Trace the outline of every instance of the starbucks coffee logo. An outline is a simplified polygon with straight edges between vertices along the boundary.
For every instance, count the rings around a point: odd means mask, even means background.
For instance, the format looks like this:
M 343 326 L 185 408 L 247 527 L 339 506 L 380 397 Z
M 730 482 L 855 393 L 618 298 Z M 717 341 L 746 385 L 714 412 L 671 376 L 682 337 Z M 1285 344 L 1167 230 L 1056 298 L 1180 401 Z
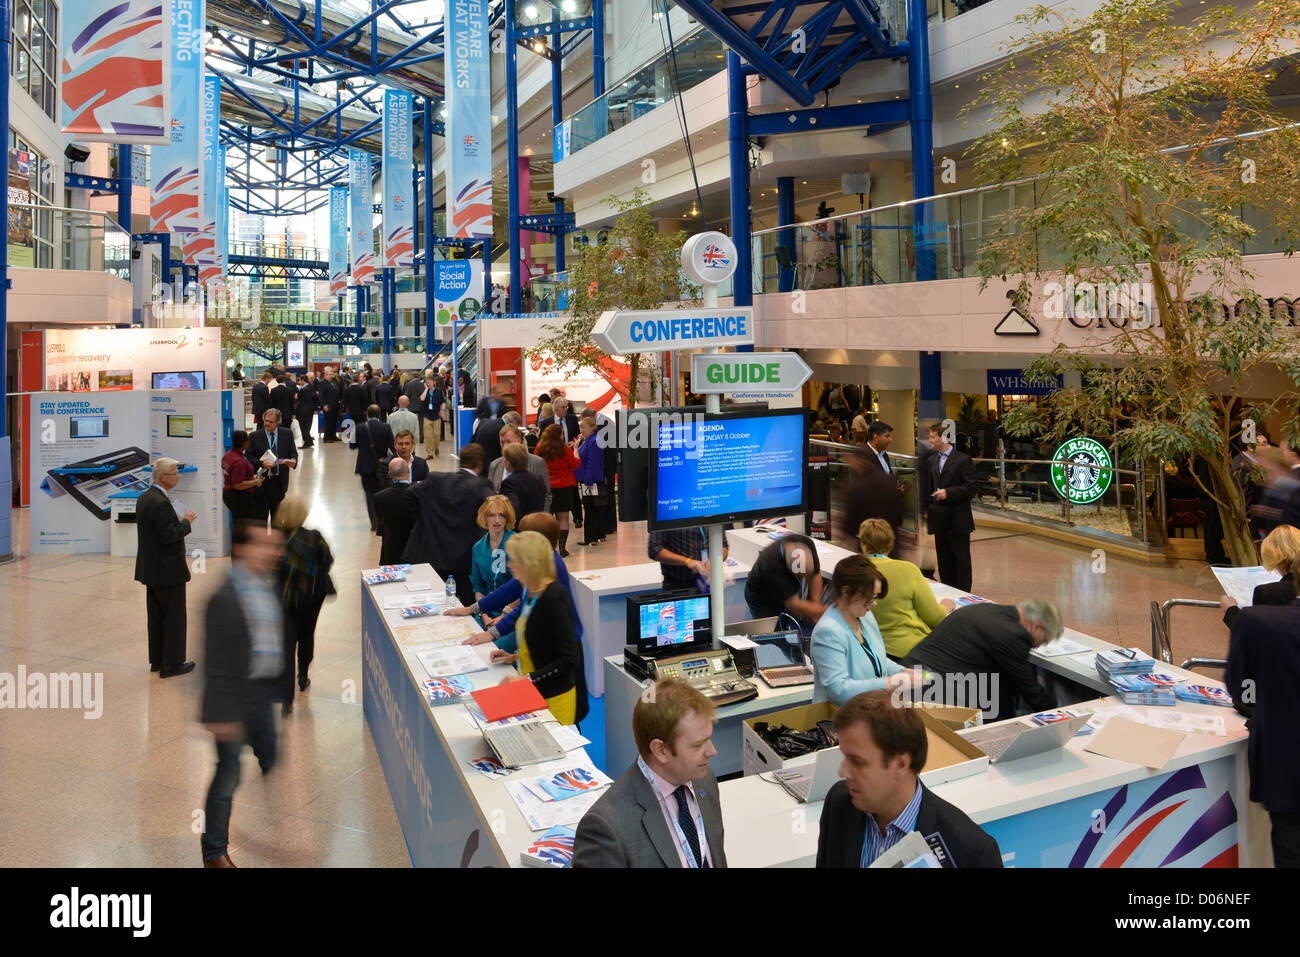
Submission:
M 1058 447 L 1052 457 L 1055 462 L 1051 468 L 1052 483 L 1058 495 L 1069 500 L 1073 504 L 1090 504 L 1100 499 L 1110 487 L 1112 480 L 1111 459 L 1105 448 L 1094 439 L 1083 437 L 1069 440 Z

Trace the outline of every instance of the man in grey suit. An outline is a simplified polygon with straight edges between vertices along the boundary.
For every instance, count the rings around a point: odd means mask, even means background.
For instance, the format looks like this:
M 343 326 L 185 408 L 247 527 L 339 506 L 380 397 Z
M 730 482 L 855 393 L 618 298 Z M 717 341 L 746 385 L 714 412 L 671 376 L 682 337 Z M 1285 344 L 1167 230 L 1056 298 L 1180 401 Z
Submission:
M 547 490 L 544 510 L 550 511 L 552 495 L 550 485 L 549 470 L 545 461 L 539 456 L 528 452 L 528 471 L 540 477 L 543 481 Z M 503 418 L 508 424 L 500 431 L 500 441 L 503 448 L 509 444 L 516 443 L 525 444 L 521 426 L 516 422 L 511 422 L 511 416 L 518 418 L 518 412 L 510 412 Z M 504 478 L 506 463 L 503 455 L 490 462 L 487 474 L 495 490 L 499 492 Z
M 576 830 L 573 867 L 635 868 L 726 867 L 723 825 L 717 781 L 708 764 L 716 752 L 711 742 L 715 712 L 709 700 L 685 682 L 666 678 L 656 683 L 649 701 L 643 695 L 633 711 L 633 734 L 640 754 L 636 762 L 624 772 L 581 819 Z

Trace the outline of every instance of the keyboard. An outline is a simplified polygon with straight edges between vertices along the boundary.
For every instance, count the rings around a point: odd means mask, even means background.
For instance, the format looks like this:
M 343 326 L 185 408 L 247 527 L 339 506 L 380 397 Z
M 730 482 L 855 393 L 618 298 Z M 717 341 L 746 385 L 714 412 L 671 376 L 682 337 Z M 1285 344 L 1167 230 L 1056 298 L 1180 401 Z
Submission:
M 814 683 L 814 676 L 812 670 L 804 666 L 793 665 L 759 669 L 759 676 L 772 688 L 794 686 Z
M 991 759 L 999 757 L 1018 737 L 1018 733 L 1009 736 L 1001 737 L 997 737 L 986 740 L 973 743 Z
M 547 729 L 540 724 L 530 723 L 509 725 L 484 731 L 484 738 L 505 767 L 520 768 L 564 757 L 565 753 Z

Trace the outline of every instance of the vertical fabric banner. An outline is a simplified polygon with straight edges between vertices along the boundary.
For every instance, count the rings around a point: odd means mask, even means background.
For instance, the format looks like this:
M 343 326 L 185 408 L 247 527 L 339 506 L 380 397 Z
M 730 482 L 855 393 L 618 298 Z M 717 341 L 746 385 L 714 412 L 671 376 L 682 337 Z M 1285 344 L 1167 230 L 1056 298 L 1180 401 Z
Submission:
M 170 137 L 168 143 L 152 150 L 152 182 L 151 232 L 194 232 L 201 228 L 201 202 L 203 178 L 201 155 L 203 132 L 200 111 L 200 102 L 203 90 L 202 74 L 205 30 L 205 0 L 170 0 L 172 12 L 171 87 Z
M 349 191 L 348 187 L 335 187 L 330 189 L 330 267 L 329 271 L 330 295 L 336 297 L 343 296 L 346 290 L 348 278 L 348 225 Z
M 218 139 L 221 78 L 217 75 L 208 74 L 203 77 L 203 92 L 200 112 L 202 127 L 201 165 L 204 172 L 204 187 L 201 206 L 201 227 L 191 243 L 193 258 L 190 263 L 197 266 L 200 285 L 216 284 L 221 274 L 217 253 L 217 210 L 223 182 L 219 177 Z
M 448 113 L 446 127 L 446 160 L 447 234 L 455 238 L 492 238 L 491 121 L 489 54 L 488 0 L 458 0 L 446 5 L 445 26 L 446 100 Z
M 225 146 L 219 146 L 216 180 L 219 187 L 217 198 L 217 267 L 219 271 L 218 281 L 224 284 L 228 269 L 229 235 L 229 192 L 226 182 L 226 168 L 227 150 Z
M 79 139 L 103 142 L 163 145 L 168 141 L 173 6 L 163 0 L 81 0 L 63 4 L 63 37 L 70 38 L 61 61 L 61 92 L 63 132 Z
M 413 97 L 410 92 L 385 90 L 383 120 L 383 250 L 382 265 L 387 268 L 412 266 L 414 254 L 414 230 L 411 207 L 413 162 L 412 149 L 412 119 Z
M 350 155 L 350 181 L 352 260 L 353 283 L 358 285 L 373 283 L 375 279 L 375 262 L 373 228 L 373 187 L 371 157 L 365 151 L 351 150 Z

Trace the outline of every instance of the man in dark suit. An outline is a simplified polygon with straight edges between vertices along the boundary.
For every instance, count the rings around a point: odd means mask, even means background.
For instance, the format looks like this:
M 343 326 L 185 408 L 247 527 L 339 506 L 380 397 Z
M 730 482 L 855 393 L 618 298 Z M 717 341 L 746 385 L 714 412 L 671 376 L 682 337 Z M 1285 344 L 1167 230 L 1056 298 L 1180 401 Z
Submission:
M 346 413 L 352 420 L 355 430 L 359 430 L 363 425 L 366 419 L 366 409 L 369 403 L 364 385 L 359 381 L 354 381 L 345 388 L 343 401 Z M 350 447 L 355 448 L 355 433 L 354 442 Z
M 978 491 L 978 482 L 973 464 L 969 457 L 958 451 L 947 441 L 941 423 L 929 426 L 931 453 L 928 462 L 931 489 L 927 504 L 927 523 L 929 531 L 934 534 L 939 577 L 941 582 L 964 591 L 970 591 L 972 583 L 970 540 L 974 525 L 970 502 Z
M 822 807 L 816 867 L 867 867 L 913 830 L 925 838 L 941 865 L 962 868 L 1001 868 L 1003 860 L 997 843 L 957 807 L 937 797 L 917 779 L 926 761 L 928 743 L 925 726 L 915 709 L 893 704 L 889 690 L 857 694 L 832 716 L 843 758 L 840 780 L 830 790 Z
M 882 421 L 874 421 L 867 426 L 867 446 L 865 457 L 868 463 L 885 474 L 892 474 L 892 467 L 887 456 L 886 451 L 892 441 L 893 427 Z
M 317 399 L 313 372 L 307 372 L 296 393 L 294 413 L 299 423 L 304 448 L 310 448 L 314 446 L 314 442 L 311 430 L 317 407 Z
M 485 459 L 489 464 L 501 456 L 502 444 L 500 435 L 506 424 L 501 418 L 486 418 L 476 422 L 472 438 L 474 442 L 483 446 Z
M 715 712 L 712 703 L 690 684 L 669 678 L 656 682 L 652 696 L 641 695 L 632 715 L 632 728 L 639 755 L 637 761 L 624 771 L 582 818 L 576 829 L 573 866 L 600 868 L 725 868 L 724 831 L 717 781 L 708 764 L 716 752 L 711 742 Z
M 879 518 L 887 522 L 895 534 L 895 548 L 890 557 L 898 557 L 898 531 L 902 524 L 904 513 L 904 497 L 894 476 L 882 470 L 876 456 L 868 449 L 848 453 L 846 457 L 849 467 L 837 516 L 837 537 L 841 540 L 855 543 L 861 523 L 871 518 Z
M 274 382 L 274 376 L 268 371 L 263 373 L 259 381 L 253 385 L 251 392 L 252 415 L 255 423 L 261 421 L 266 410 L 272 407 L 270 396 L 270 387 Z
M 505 400 L 506 388 L 502 383 L 496 382 L 491 386 L 490 395 L 479 400 L 474 417 L 476 424 L 491 419 L 500 419 L 505 414 L 507 407 Z M 489 457 L 488 462 L 493 460 Z
M 505 495 L 510 502 L 518 519 L 522 519 L 525 515 L 546 510 L 549 487 L 540 477 L 529 469 L 530 456 L 522 442 L 508 444 L 503 451 L 505 467 L 499 488 L 500 494 Z
M 578 416 L 570 410 L 568 401 L 564 396 L 558 396 L 552 402 L 554 412 L 553 416 L 541 419 L 538 424 L 539 435 L 549 424 L 559 424 L 563 433 L 562 437 L 566 444 L 574 439 L 579 437 Z
M 288 490 L 290 470 L 296 467 L 298 459 L 295 444 L 291 430 L 282 426 L 280 412 L 272 407 L 263 416 L 263 427 L 250 435 L 248 448 L 245 454 L 256 469 L 266 469 L 266 479 L 255 494 L 254 503 L 256 520 L 264 521 L 268 515 L 273 516 Z M 261 458 L 269 451 L 277 461 L 264 463 Z
M 390 486 L 374 495 L 374 506 L 377 524 L 381 535 L 380 565 L 399 564 L 414 523 L 411 498 L 408 492 L 411 485 L 409 468 L 407 460 L 394 456 L 389 462 L 389 472 Z
M 962 680 L 943 684 L 961 698 L 973 693 L 982 700 L 946 700 L 947 705 L 983 708 L 986 722 L 1014 717 L 1016 696 L 1033 713 L 1057 707 L 1053 695 L 1039 682 L 1028 657 L 1031 649 L 1058 638 L 1064 632 L 1059 612 L 1052 602 L 1042 599 L 1029 599 L 1015 606 L 984 603 L 957 607 L 902 659 L 903 667 L 919 666 L 937 676 L 962 676 Z M 979 676 L 977 683 L 998 696 L 996 701 L 984 699 L 978 687 L 971 688 L 965 676 Z
M 294 413 L 296 389 L 289 375 L 282 375 L 276 378 L 277 383 L 270 391 L 270 398 L 271 406 L 281 413 L 281 423 L 288 423 L 292 421 Z
M 235 868 L 228 854 L 229 826 L 234 792 L 240 780 L 240 755 L 246 742 L 252 746 L 264 775 L 274 767 L 278 752 L 272 704 L 283 695 L 280 686 L 285 663 L 283 615 L 270 577 L 284 545 L 283 532 L 242 521 L 235 524 L 231 538 L 231 563 L 229 576 L 208 602 L 205 617 L 205 684 L 200 721 L 216 740 L 217 766 L 207 794 L 201 848 L 205 868 Z
M 414 525 L 402 558 L 403 562 L 431 564 L 438 575 L 445 581 L 450 574 L 457 578 L 458 595 L 463 605 L 473 603 L 474 597 L 470 584 L 471 548 L 481 535 L 477 522 L 478 508 L 494 491 L 482 473 L 483 461 L 482 447 L 470 442 L 461 448 L 459 469 L 450 473 L 432 473 L 425 481 L 411 486 Z
M 167 493 L 179 482 L 179 462 L 170 458 L 160 458 L 153 464 L 153 485 L 138 497 L 136 509 L 137 549 L 134 578 L 146 586 L 148 653 L 151 668 L 164 678 L 187 673 L 195 668 L 194 661 L 186 661 L 186 584 L 190 579 L 183 541 L 190 532 L 196 513 L 189 511 L 179 518 Z
M 370 522 L 370 531 L 377 531 L 374 507 L 374 497 L 384 484 L 379 474 L 379 467 L 393 454 L 394 438 L 388 425 L 380 421 L 378 407 L 372 404 L 366 410 L 366 422 L 356 430 L 355 441 L 357 452 L 354 473 L 360 476 Z
M 413 433 L 408 430 L 402 430 L 394 434 L 393 440 L 394 458 L 399 458 L 405 461 L 408 467 L 408 474 L 411 484 L 422 481 L 430 475 L 427 462 L 424 458 L 414 455 L 415 438 Z
M 337 433 L 339 417 L 339 406 L 341 399 L 338 381 L 335 377 L 333 367 L 326 366 L 323 372 L 322 378 L 315 382 L 316 401 L 323 415 L 322 441 L 327 443 L 338 442 Z
M 386 421 L 395 404 L 395 399 L 393 393 L 393 385 L 390 380 L 381 376 L 377 376 L 377 383 L 374 390 L 374 403 L 379 408 L 381 421 Z
M 1271 819 L 1271 841 L 1275 867 L 1300 868 L 1300 740 L 1294 732 L 1300 719 L 1300 641 L 1300 601 L 1286 606 L 1253 606 L 1242 609 L 1232 628 L 1224 682 L 1239 712 L 1249 715 L 1247 757 L 1250 776 L 1250 799 L 1263 805 Z

